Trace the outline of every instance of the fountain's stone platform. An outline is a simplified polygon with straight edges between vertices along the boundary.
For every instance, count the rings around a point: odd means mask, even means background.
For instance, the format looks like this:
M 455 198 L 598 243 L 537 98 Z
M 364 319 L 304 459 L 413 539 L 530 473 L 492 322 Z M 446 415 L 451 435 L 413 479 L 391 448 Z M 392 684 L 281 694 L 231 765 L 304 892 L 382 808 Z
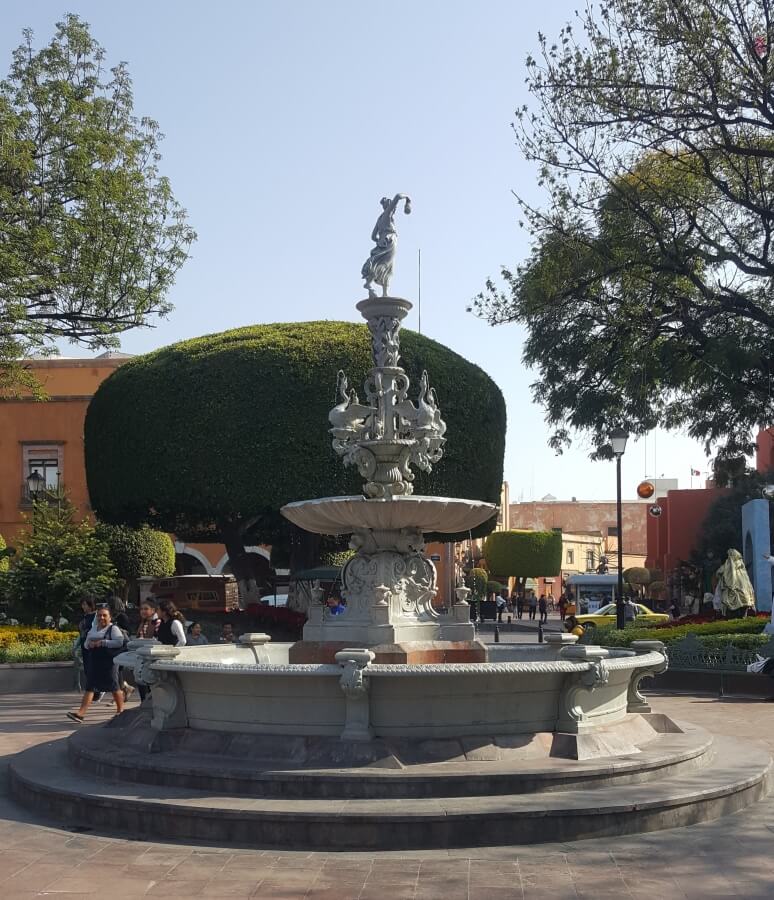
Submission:
M 369 648 L 374 654 L 374 663 L 379 664 L 428 664 L 451 663 L 484 663 L 487 659 L 487 646 L 480 641 L 437 641 L 416 641 L 377 645 Z M 314 641 L 302 640 L 289 647 L 288 660 L 290 664 L 331 664 L 336 662 L 335 654 L 351 646 L 347 641 Z
M 491 759 L 492 743 L 455 742 L 444 742 L 439 761 L 410 763 L 398 743 L 390 743 L 392 757 L 377 766 L 342 758 L 339 765 L 298 765 L 316 745 L 324 757 L 335 743 L 282 736 L 272 742 L 261 736 L 263 748 L 272 748 L 274 760 L 234 754 L 241 739 L 243 750 L 255 745 L 257 735 L 231 736 L 225 755 L 218 735 L 179 736 L 177 747 L 150 753 L 132 744 L 144 729 L 143 714 L 118 716 L 111 726 L 85 727 L 70 738 L 38 746 L 15 757 L 10 764 L 11 796 L 38 812 L 79 827 L 129 832 L 139 838 L 199 840 L 215 844 L 318 849 L 418 849 L 558 841 L 643 832 L 707 821 L 745 808 L 767 794 L 771 781 L 771 759 L 765 751 L 728 738 L 719 738 L 684 723 L 670 724 L 680 730 L 656 732 L 629 758 L 614 756 L 584 761 L 528 756 L 540 748 L 533 740 Z M 664 717 L 644 717 L 649 726 L 667 726 Z M 338 742 L 346 757 L 355 745 Z M 176 743 L 171 732 L 163 738 Z

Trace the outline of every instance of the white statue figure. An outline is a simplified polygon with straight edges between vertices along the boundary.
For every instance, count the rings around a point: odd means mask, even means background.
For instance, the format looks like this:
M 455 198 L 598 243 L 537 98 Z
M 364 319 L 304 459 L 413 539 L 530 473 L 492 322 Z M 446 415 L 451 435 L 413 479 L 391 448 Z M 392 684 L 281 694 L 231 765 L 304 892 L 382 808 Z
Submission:
M 411 202 L 409 196 L 402 194 L 396 194 L 391 201 L 387 196 L 380 199 L 383 210 L 376 222 L 370 238 L 377 244 L 371 251 L 369 258 L 364 264 L 361 271 L 370 298 L 377 297 L 372 285 L 376 283 L 382 287 L 382 296 L 387 296 L 389 282 L 392 276 L 393 263 L 397 245 L 397 233 L 394 222 L 394 214 L 401 200 L 405 200 L 404 212 L 408 215 L 411 211 Z

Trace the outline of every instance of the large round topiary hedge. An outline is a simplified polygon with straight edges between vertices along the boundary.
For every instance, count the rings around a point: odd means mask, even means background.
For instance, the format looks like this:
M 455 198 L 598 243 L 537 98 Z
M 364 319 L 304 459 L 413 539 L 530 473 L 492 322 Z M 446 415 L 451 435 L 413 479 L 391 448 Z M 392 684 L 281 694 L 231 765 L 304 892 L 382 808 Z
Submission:
M 545 531 L 512 530 L 496 532 L 488 536 L 484 544 L 484 554 L 491 573 L 500 576 L 513 576 L 523 579 L 558 575 L 561 568 L 562 536 L 561 532 Z
M 103 521 L 136 525 L 144 522 L 186 537 L 220 540 L 222 528 L 239 520 L 252 539 L 271 541 L 282 521 L 278 509 L 288 501 L 361 492 L 362 480 L 354 469 L 346 469 L 331 447 L 327 414 L 335 402 L 336 372 L 343 368 L 359 389 L 370 365 L 370 340 L 365 324 L 323 321 L 250 326 L 179 343 L 129 361 L 100 385 L 89 407 L 85 424 L 85 451 L 89 492 L 94 511 Z M 445 456 L 431 474 L 417 473 L 414 493 L 500 501 L 505 432 L 505 404 L 499 388 L 480 368 L 433 340 L 410 331 L 402 331 L 402 357 L 415 394 L 421 371 L 427 368 L 448 427 Z M 492 522 L 477 531 L 486 534 Z

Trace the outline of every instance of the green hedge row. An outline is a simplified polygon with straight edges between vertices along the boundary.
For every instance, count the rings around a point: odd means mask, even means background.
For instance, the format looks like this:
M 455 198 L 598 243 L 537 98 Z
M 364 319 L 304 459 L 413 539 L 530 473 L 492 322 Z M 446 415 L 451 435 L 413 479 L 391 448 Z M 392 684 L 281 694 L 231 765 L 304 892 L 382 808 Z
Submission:
M 626 647 L 636 640 L 658 640 L 667 643 L 678 641 L 691 634 L 701 637 L 720 635 L 728 637 L 742 635 L 754 635 L 761 634 L 768 621 L 767 619 L 750 617 L 743 619 L 658 628 L 642 628 L 628 627 L 621 631 L 613 627 L 586 629 L 582 641 L 583 643 L 616 647 Z

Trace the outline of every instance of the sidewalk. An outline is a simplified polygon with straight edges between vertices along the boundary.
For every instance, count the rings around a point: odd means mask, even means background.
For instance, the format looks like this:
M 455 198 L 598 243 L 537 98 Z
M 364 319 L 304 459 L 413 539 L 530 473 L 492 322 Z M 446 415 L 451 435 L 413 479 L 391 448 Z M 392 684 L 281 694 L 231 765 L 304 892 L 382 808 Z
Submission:
M 774 825 L 774 799 L 769 799 L 744 812 L 712 823 L 642 835 L 560 844 L 509 846 L 506 832 L 499 847 L 446 851 L 421 851 L 374 854 L 261 851 L 132 840 L 122 836 L 100 835 L 40 822 L 10 801 L 0 788 L 0 897 L 4 900 L 24 900 L 42 896 L 63 898 L 216 897 L 299 898 L 342 900 L 552 900 L 604 898 L 678 900 L 742 898 L 761 900 L 774 897 L 774 870 L 771 859 Z M 762 743 L 774 754 L 774 705 L 754 701 L 661 695 L 653 700 L 654 709 L 677 719 L 686 719 L 715 732 Z M 76 704 L 76 694 L 0 696 L 0 772 L 4 773 L 10 755 L 36 743 L 61 738 L 72 730 L 63 714 Z M 88 716 L 94 722 L 108 718 L 113 709 L 103 703 Z

